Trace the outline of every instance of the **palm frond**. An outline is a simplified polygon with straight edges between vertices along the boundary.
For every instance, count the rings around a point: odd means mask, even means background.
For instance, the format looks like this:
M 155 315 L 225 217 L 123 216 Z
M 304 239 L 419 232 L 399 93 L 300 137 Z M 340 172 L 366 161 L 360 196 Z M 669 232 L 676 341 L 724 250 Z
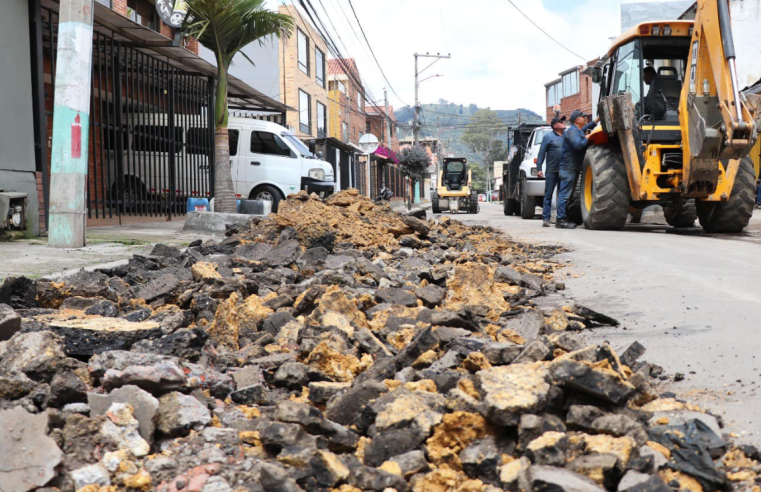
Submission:
M 236 54 L 243 48 L 253 42 L 269 36 L 288 37 L 292 34 L 294 26 L 292 18 L 287 15 L 269 11 L 264 6 L 264 0 L 187 0 L 188 13 L 183 28 L 185 34 L 194 37 L 204 46 L 215 53 L 217 57 L 227 68 Z

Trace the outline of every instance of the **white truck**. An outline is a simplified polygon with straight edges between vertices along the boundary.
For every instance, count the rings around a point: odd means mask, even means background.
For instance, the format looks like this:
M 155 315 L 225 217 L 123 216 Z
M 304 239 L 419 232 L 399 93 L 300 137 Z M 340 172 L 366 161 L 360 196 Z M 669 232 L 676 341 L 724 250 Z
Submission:
M 538 177 L 538 155 L 542 140 L 553 129 L 548 125 L 522 125 L 515 131 L 514 138 L 519 150 L 515 155 L 514 159 L 503 173 L 503 183 L 506 183 L 504 202 L 504 215 L 519 215 L 524 219 L 534 219 L 536 215 L 536 207 L 543 207 L 545 191 L 545 179 Z M 578 193 L 580 188 L 577 183 L 568 205 L 569 220 L 577 223 L 581 223 L 580 203 Z M 553 206 L 556 202 L 557 189 L 553 195 Z

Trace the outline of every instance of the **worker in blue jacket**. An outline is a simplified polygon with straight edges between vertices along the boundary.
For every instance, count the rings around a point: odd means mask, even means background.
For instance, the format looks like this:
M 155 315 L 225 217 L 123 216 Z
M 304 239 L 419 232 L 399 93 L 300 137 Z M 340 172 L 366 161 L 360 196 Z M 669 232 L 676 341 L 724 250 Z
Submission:
M 569 119 L 571 126 L 564 132 L 562 155 L 559 174 L 560 182 L 558 195 L 556 228 L 575 229 L 576 224 L 567 220 L 567 205 L 581 169 L 588 142 L 588 136 L 584 134 L 595 127 L 599 121 L 599 117 L 591 123 L 586 124 L 588 115 L 577 109 L 571 115 Z
M 545 134 L 542 140 L 537 159 L 537 177 L 545 179 L 545 189 L 543 205 L 543 227 L 550 227 L 552 197 L 560 181 L 559 177 L 560 163 L 562 157 L 563 139 L 563 134 L 566 127 L 565 122 L 567 117 L 563 116 L 553 118 L 551 122 L 552 132 Z M 546 167 L 543 166 L 546 161 Z

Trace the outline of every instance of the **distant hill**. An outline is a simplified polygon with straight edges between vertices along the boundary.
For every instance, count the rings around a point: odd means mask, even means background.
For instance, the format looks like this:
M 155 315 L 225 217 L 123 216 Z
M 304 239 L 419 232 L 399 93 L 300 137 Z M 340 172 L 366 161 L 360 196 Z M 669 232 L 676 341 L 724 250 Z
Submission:
M 475 112 L 481 108 L 474 104 L 462 105 L 440 100 L 438 104 L 422 104 L 422 120 L 423 126 L 420 135 L 438 137 L 453 154 L 480 163 L 480 157 L 469 152 L 467 148 L 460 142 L 460 138 Z M 537 114 L 530 110 L 520 108 L 512 110 L 494 110 L 502 121 L 511 126 L 515 126 L 519 123 L 544 123 L 544 117 Z M 399 132 L 400 138 L 413 135 L 409 127 L 414 117 L 414 108 L 406 106 L 395 110 L 395 114 L 401 126 Z M 507 140 L 507 135 L 503 134 L 498 138 L 503 141 Z

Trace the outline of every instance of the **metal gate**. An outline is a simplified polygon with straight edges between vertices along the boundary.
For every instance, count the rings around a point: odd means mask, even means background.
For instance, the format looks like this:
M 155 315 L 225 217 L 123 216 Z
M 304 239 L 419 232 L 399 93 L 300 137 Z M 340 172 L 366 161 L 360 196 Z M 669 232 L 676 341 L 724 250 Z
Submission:
M 116 41 L 112 33 L 96 23 L 93 41 L 93 60 L 87 188 L 88 219 L 120 217 L 124 215 L 170 217 L 185 214 L 187 199 L 191 197 L 210 198 L 213 187 L 213 110 L 213 81 L 210 77 L 185 72 L 165 61 L 147 54 L 148 49 L 136 47 L 127 42 Z M 46 88 L 47 135 L 51 135 L 58 14 L 50 9 L 42 9 L 43 41 L 45 49 Z

